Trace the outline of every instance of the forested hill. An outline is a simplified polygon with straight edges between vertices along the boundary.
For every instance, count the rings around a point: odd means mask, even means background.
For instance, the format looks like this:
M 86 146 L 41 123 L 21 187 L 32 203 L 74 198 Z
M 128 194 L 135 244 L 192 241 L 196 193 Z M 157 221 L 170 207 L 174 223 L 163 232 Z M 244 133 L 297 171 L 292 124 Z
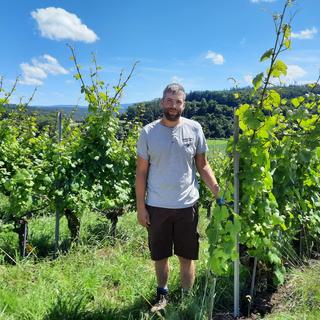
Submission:
M 192 91 L 187 94 L 186 100 L 186 107 L 183 115 L 188 118 L 193 119 L 201 123 L 207 138 L 227 138 L 233 134 L 233 109 L 242 103 L 251 103 L 251 92 L 252 88 L 243 88 L 241 89 L 235 89 L 216 91 Z M 28 106 L 27 111 L 36 115 L 36 120 L 41 128 L 47 126 L 55 128 L 58 110 L 62 112 L 64 116 L 71 116 L 75 122 L 82 122 L 88 114 L 88 108 L 83 106 L 77 107 L 63 105 L 65 106 L 35 107 Z M 159 104 L 160 98 L 155 100 L 133 104 L 121 105 L 120 116 L 123 120 L 127 119 L 131 120 L 137 118 L 141 120 L 144 125 L 160 118 L 162 115 Z M 290 99 L 299 96 L 303 96 L 311 90 L 308 86 L 293 86 L 277 87 L 276 90 L 280 93 L 282 98 Z M 16 105 L 6 105 L 7 110 L 16 108 Z M 319 85 L 313 92 L 320 94 Z M 235 98 L 237 93 L 239 93 L 239 97 Z
M 63 117 L 70 117 L 76 122 L 83 122 L 87 116 L 89 112 L 88 111 L 88 106 L 59 105 L 54 105 L 50 106 L 28 106 L 25 111 L 32 114 L 36 116 L 36 120 L 38 124 L 40 129 L 46 126 L 50 126 L 52 127 L 56 126 L 57 116 L 58 111 L 63 113 Z M 19 106 L 15 104 L 9 104 L 4 107 L 10 112 L 10 111 L 15 109 Z M 126 109 L 132 104 L 122 104 L 119 110 L 120 114 L 126 111 Z
M 226 138 L 232 135 L 233 131 L 233 109 L 240 104 L 251 102 L 251 94 L 252 88 L 248 88 L 224 90 L 220 91 L 192 91 L 187 94 L 185 111 L 183 115 L 188 118 L 196 120 L 202 125 L 207 138 Z M 120 117 L 127 118 L 131 120 L 137 117 L 141 119 L 144 125 L 161 117 L 162 115 L 159 104 L 160 99 L 156 99 L 151 101 L 138 103 L 128 107 L 127 112 Z M 309 93 L 311 88 L 306 85 L 299 86 L 297 85 L 283 87 L 278 87 L 274 88 L 280 93 L 281 98 L 289 99 Z M 318 87 L 314 92 L 320 94 L 320 88 Z

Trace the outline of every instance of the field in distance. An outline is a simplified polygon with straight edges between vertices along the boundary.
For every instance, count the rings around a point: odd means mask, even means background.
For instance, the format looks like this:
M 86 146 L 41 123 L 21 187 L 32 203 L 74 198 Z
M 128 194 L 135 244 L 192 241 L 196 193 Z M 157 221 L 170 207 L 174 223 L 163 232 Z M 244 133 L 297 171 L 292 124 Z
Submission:
M 210 154 L 219 153 L 225 153 L 226 151 L 227 144 L 228 140 L 224 139 L 208 139 L 207 141 L 209 149 L 209 157 L 210 155 Z

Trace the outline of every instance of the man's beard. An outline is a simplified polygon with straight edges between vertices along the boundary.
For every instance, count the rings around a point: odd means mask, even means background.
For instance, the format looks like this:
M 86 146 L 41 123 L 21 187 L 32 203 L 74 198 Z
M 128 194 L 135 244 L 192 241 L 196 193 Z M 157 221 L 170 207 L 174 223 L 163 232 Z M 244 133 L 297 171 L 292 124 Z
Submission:
M 179 119 L 181 116 L 181 111 L 176 110 L 176 113 L 174 114 L 170 114 L 170 109 L 167 109 L 163 111 L 164 113 L 165 118 L 169 121 L 175 121 L 179 120 Z

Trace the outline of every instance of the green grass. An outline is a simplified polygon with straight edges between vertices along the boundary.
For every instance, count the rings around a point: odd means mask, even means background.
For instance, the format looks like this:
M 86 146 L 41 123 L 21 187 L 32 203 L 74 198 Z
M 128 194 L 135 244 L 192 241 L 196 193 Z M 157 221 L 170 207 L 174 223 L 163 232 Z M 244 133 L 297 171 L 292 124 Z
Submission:
M 309 320 L 316 320 L 320 319 L 320 261 L 314 262 L 310 266 L 292 270 L 288 277 L 287 281 L 283 288 L 280 288 L 279 292 L 280 298 L 279 298 L 272 314 L 267 317 L 268 320 L 300 320 L 304 319 Z
M 61 219 L 61 252 L 57 259 L 52 259 L 54 221 L 53 217 L 44 217 L 30 220 L 30 242 L 33 248 L 27 259 L 20 259 L 16 254 L 11 257 L 16 260 L 16 264 L 0 263 L 0 319 L 33 319 L 186 319 L 207 319 L 210 297 L 213 281 L 206 268 L 207 252 L 208 245 L 205 234 L 205 228 L 208 222 L 203 211 L 201 212 L 200 225 L 201 244 L 200 259 L 197 263 L 197 278 L 192 295 L 181 301 L 177 257 L 171 257 L 171 271 L 169 285 L 171 296 L 171 302 L 163 315 L 154 315 L 149 312 L 150 304 L 154 297 L 156 284 L 152 260 L 150 260 L 145 230 L 137 224 L 135 214 L 128 214 L 120 218 L 117 238 L 113 246 L 110 236 L 110 224 L 104 218 L 92 213 L 85 214 L 82 220 L 81 239 L 78 244 L 70 246 L 65 218 Z M 271 315 L 266 319 L 320 319 L 320 263 L 316 263 L 307 268 L 292 271 L 283 292 L 283 300 Z M 233 289 L 232 277 L 218 278 L 215 294 L 215 310 L 232 312 Z M 15 244 L 13 234 L 1 234 L 0 245 L 4 249 L 4 240 L 9 238 L 6 249 Z M 245 279 L 247 274 L 242 274 L 241 279 Z
M 92 214 L 85 218 L 94 222 L 90 224 L 84 221 L 84 230 L 82 230 L 83 242 L 70 248 L 69 252 L 60 255 L 57 260 L 43 259 L 31 259 L 18 262 L 17 266 L 1 266 L 0 304 L 6 315 L 11 315 L 15 319 L 59 319 L 59 314 L 65 314 L 64 318 L 82 318 L 86 316 L 99 317 L 99 313 L 110 316 L 117 313 L 116 308 L 124 310 L 131 308 L 135 304 L 135 300 L 142 295 L 147 295 L 149 284 L 147 282 L 152 266 L 145 261 L 147 253 L 143 239 L 142 230 L 132 239 L 123 225 L 118 226 L 122 235 L 115 246 L 111 248 L 107 222 Z M 39 243 L 44 246 L 38 239 L 45 239 L 46 244 L 53 248 L 53 240 L 51 236 L 47 238 L 43 235 L 52 233 L 54 223 L 53 219 L 47 217 L 30 223 L 30 230 L 34 230 L 30 240 L 32 244 Z M 65 230 L 65 222 L 62 220 L 62 241 L 66 241 Z M 35 247 L 35 254 L 43 253 L 43 247 Z M 127 215 L 127 219 L 134 217 Z
M 43 217 L 30 221 L 30 243 L 33 248 L 27 259 L 21 260 L 17 255 L 12 257 L 16 260 L 16 265 L 5 263 L 0 264 L 0 319 L 157 319 L 161 319 L 161 315 L 152 315 L 149 311 L 150 302 L 154 298 L 156 283 L 152 261 L 150 260 L 147 244 L 146 231 L 137 224 L 135 214 L 127 214 L 119 219 L 118 236 L 113 246 L 109 234 L 111 225 L 104 218 L 88 212 L 83 218 L 81 232 L 81 241 L 76 245 L 70 246 L 65 219 L 61 219 L 61 243 L 62 251 L 57 259 L 52 260 L 54 221 L 53 217 Z M 177 257 L 171 257 L 171 271 L 169 284 L 172 300 L 171 304 L 166 311 L 165 319 L 205 319 L 209 300 L 208 295 L 212 281 L 208 282 L 208 273 L 206 268 L 207 252 L 208 246 L 204 232 L 207 222 L 203 213 L 200 222 L 201 245 L 200 259 L 197 263 L 197 278 L 192 296 L 180 302 L 179 269 Z M 222 293 L 231 296 L 232 289 L 228 281 L 221 278 L 218 282 L 219 293 L 216 298 L 218 303 Z M 0 240 L 0 245 L 5 244 Z
M 225 153 L 226 151 L 227 144 L 227 140 L 225 139 L 218 139 L 214 140 L 212 139 L 208 139 L 207 142 L 209 149 L 209 155 L 212 154 L 219 152 L 221 153 Z

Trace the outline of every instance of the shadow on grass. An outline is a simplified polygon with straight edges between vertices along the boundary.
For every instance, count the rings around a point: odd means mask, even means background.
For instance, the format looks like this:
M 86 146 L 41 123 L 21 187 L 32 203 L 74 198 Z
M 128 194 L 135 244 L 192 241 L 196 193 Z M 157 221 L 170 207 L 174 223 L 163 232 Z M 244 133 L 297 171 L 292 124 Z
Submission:
M 60 234 L 60 240 L 59 251 L 64 254 L 68 252 L 74 244 L 78 244 L 93 247 L 103 245 L 113 245 L 118 242 L 124 243 L 130 241 L 132 238 L 132 232 L 127 228 L 120 224 L 119 224 L 114 238 L 112 235 L 112 229 L 110 221 L 106 218 L 99 216 L 97 216 L 90 220 L 84 220 L 81 226 L 80 239 L 76 241 L 71 241 L 66 225 L 61 225 Z M 54 256 L 55 247 L 54 236 L 54 223 L 48 217 L 50 224 L 49 226 L 40 219 L 40 223 L 30 224 L 31 228 L 31 231 L 28 238 L 27 255 L 30 254 L 30 257 L 37 259 L 49 258 Z M 12 264 L 15 264 L 15 259 L 19 260 L 18 247 L 18 235 L 14 232 L 7 232 L 0 235 L 0 248 L 2 249 L 0 253 L 0 262 Z
M 52 257 L 54 256 L 55 248 L 55 244 L 52 240 L 52 237 L 46 234 L 40 234 L 42 235 L 32 237 L 29 241 L 30 249 L 35 248 L 35 253 L 36 257 L 41 259 L 42 258 Z M 59 247 L 59 251 L 62 253 L 67 253 L 70 249 L 72 245 L 72 241 L 68 238 L 67 239 L 63 239 L 60 243 Z
M 86 245 L 95 245 L 102 242 L 104 243 L 109 241 L 111 233 L 111 226 L 110 221 L 105 218 L 101 217 L 100 217 L 94 222 L 96 223 L 85 226 L 81 233 L 81 242 Z
M 110 308 L 104 306 L 94 310 L 90 310 L 85 306 L 88 304 L 87 297 L 83 296 L 75 299 L 64 299 L 60 297 L 44 318 L 46 320 L 58 320 L 62 319 L 67 320 L 90 320 L 88 319 L 97 320 L 108 320 L 133 319 L 131 320 L 140 319 L 170 319 L 174 320 L 205 319 L 206 311 L 202 312 L 203 317 L 198 317 L 201 313 L 201 297 L 194 296 L 188 297 L 182 301 L 180 299 L 174 298 L 171 300 L 165 311 L 157 314 L 150 313 L 150 305 L 142 298 L 137 299 L 132 305 L 126 308 L 118 309 L 110 307 Z
M 58 295 L 56 301 L 51 307 L 44 318 L 46 320 L 58 320 L 62 319 L 67 320 L 75 319 L 80 320 L 85 320 L 89 319 L 98 320 L 112 319 L 116 320 L 125 319 L 173 319 L 181 320 L 186 319 L 205 319 L 207 312 L 207 294 L 204 298 L 204 288 L 207 280 L 205 274 L 200 274 L 195 285 L 195 289 L 191 294 L 186 296 L 182 300 L 181 291 L 178 285 L 174 285 L 175 289 L 170 292 L 169 304 L 164 312 L 160 314 L 153 314 L 150 312 L 151 302 L 154 298 L 153 293 L 145 298 L 141 295 L 136 297 L 135 301 L 130 306 L 120 307 L 107 306 L 108 302 L 100 307 L 94 303 L 95 297 L 85 292 L 73 293 L 69 294 L 65 293 Z M 210 292 L 210 286 L 207 286 L 208 292 Z
M 55 304 L 51 308 L 43 319 L 48 320 L 90 320 L 88 319 L 97 320 L 102 320 L 109 319 L 107 320 L 132 319 L 151 319 L 148 315 L 148 305 L 144 299 L 142 298 L 137 299 L 131 306 L 122 309 L 110 308 L 104 306 L 90 311 L 89 302 L 95 298 L 85 295 L 73 295 L 75 296 L 64 297 L 59 296 Z
M 71 240 L 71 238 L 65 235 L 61 235 L 60 237 L 64 237 L 60 239 L 59 249 L 60 253 L 66 253 L 70 250 L 73 245 L 78 244 L 89 246 L 95 246 L 100 243 L 107 244 L 112 244 L 111 231 L 111 227 L 110 222 L 106 219 L 98 219 L 95 223 L 84 226 L 83 233 L 78 240 Z M 31 249 L 31 251 L 33 247 L 35 250 L 35 256 L 38 258 L 45 258 L 50 257 L 54 255 L 55 247 L 54 239 L 52 238 L 52 234 L 44 233 L 39 233 L 35 232 L 28 240 Z
M 115 232 L 112 227 L 111 221 L 105 217 L 99 216 L 95 223 L 90 224 L 84 227 L 81 237 L 81 243 L 86 244 L 84 245 L 94 246 L 98 243 L 113 245 L 118 242 L 125 243 L 130 241 L 133 237 L 136 238 L 136 236 L 130 228 L 126 228 L 121 222 L 120 224 L 120 219 L 123 219 L 125 217 L 120 217 L 118 222 L 116 226 Z M 127 213 L 128 215 L 132 213 Z

